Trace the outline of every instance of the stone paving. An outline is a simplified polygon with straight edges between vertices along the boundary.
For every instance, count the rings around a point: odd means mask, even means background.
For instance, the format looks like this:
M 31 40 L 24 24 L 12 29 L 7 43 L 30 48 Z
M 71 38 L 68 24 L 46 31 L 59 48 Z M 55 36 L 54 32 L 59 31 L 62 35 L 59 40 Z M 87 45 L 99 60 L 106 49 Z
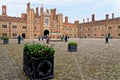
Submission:
M 50 45 L 52 45 L 55 49 L 55 53 L 54 78 L 50 80 L 120 80 L 120 40 L 118 39 L 110 39 L 110 40 L 109 44 L 105 44 L 105 40 L 103 39 L 76 39 L 72 38 L 74 39 L 69 39 L 69 41 L 67 42 L 50 42 L 49 46 Z M 13 40 L 11 39 L 9 44 L 5 45 L 2 44 L 2 42 L 0 42 L 0 80 L 29 80 L 28 78 L 23 71 L 22 67 L 23 61 L 22 56 L 23 58 L 23 47 L 25 43 L 34 43 L 32 42 L 38 43 L 45 44 L 45 41 L 39 41 L 36 39 L 30 39 L 24 40 L 23 39 L 22 44 L 18 45 L 17 42 L 17 40 L 13 39 Z M 67 49 L 67 43 L 71 41 L 76 41 L 78 44 L 78 51 L 76 52 L 68 52 Z

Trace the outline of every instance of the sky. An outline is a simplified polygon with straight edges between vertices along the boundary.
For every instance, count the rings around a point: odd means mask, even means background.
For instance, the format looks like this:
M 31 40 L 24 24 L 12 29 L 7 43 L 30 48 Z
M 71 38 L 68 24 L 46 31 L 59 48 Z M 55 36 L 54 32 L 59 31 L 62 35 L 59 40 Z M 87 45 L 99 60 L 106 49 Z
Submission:
M 112 13 L 114 13 L 115 17 L 120 17 L 120 0 L 19 0 L 21 1 L 17 0 L 0 0 L 0 16 L 2 13 L 2 5 L 6 5 L 7 7 L 7 15 L 10 16 L 17 17 L 21 17 L 21 13 L 26 13 L 27 3 L 30 2 L 31 8 L 34 8 L 39 7 L 39 9 L 42 5 L 44 8 L 44 10 L 49 9 L 51 9 L 56 8 L 57 14 L 60 13 L 62 13 L 64 17 L 67 16 L 68 16 L 69 22 L 73 23 L 74 21 L 79 20 L 80 23 L 84 22 L 83 21 L 84 18 L 86 22 L 88 17 L 90 22 L 91 20 L 91 15 L 94 14 L 95 14 L 95 20 L 100 20 L 105 19 L 105 15 L 108 14 L 109 14 L 109 18 L 113 17 L 112 16 Z

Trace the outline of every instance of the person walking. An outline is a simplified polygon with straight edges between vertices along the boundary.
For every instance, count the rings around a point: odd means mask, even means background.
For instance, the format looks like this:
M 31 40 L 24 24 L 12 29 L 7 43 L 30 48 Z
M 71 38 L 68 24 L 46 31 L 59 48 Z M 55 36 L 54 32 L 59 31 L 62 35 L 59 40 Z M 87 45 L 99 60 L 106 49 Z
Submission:
M 18 40 L 18 44 L 21 44 L 21 38 L 20 34 L 17 38 Z
M 106 36 L 105 41 L 105 43 L 109 44 L 107 43 L 109 43 L 108 40 L 108 36 Z
M 46 44 L 49 44 L 49 36 L 47 36 L 46 40 Z

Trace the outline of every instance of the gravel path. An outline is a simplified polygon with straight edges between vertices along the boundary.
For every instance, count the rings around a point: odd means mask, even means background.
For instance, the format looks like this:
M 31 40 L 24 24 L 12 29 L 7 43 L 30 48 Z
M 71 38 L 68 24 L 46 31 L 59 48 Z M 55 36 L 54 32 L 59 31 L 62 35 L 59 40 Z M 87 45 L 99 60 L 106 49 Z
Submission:
M 103 39 L 69 39 L 69 41 L 67 42 L 50 42 L 49 46 L 50 45 L 52 45 L 55 49 L 55 54 L 54 77 L 52 80 L 120 80 L 120 40 L 118 39 L 110 39 L 110 43 L 109 44 L 105 44 L 105 40 Z M 19 77 L 20 77 L 18 80 L 28 80 L 27 75 L 26 77 L 22 69 L 23 47 L 25 43 L 31 43 L 33 42 L 38 43 L 45 44 L 45 41 L 40 41 L 40 42 L 36 39 L 31 39 L 33 40 L 28 39 L 22 41 L 22 44 L 18 45 L 17 42 L 17 40 L 10 40 L 10 43 L 4 46 L 8 52 L 7 52 L 5 56 L 7 57 L 7 54 L 10 58 L 11 63 L 13 61 L 15 65 L 11 65 L 18 68 L 17 72 Z M 78 44 L 78 51 L 76 52 L 68 52 L 67 49 L 67 43 L 71 41 L 76 41 Z M 1 60 L 0 58 L 1 63 L 5 60 Z M 11 74 L 11 78 L 14 74 Z M 3 48 L 1 47 L 0 47 L 1 50 Z M 0 56 L 2 54 L 1 52 Z M 0 80 L 2 80 L 1 77 Z M 9 80 L 10 79 L 6 79 L 7 80 Z M 13 79 L 14 80 L 16 80 L 17 79 Z M 4 66 L 6 66 L 5 64 Z M 1 74 L 3 74 L 2 72 Z

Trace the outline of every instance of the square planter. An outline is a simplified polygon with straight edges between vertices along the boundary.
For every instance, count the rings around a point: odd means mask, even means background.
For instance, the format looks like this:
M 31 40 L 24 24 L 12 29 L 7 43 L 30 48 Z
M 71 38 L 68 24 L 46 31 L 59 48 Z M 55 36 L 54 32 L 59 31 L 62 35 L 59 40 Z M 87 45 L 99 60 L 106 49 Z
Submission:
M 30 79 L 31 80 L 47 80 L 53 78 L 54 66 L 54 48 L 50 47 L 46 46 L 48 45 L 36 44 L 25 44 L 23 54 L 23 69 L 26 74 L 27 74 Z
M 68 51 L 72 52 L 76 52 L 77 50 L 77 43 L 75 42 L 69 42 L 68 47 Z
M 76 52 L 77 50 L 77 45 L 68 45 L 68 51 L 72 52 Z
M 3 39 L 3 44 L 9 44 L 9 40 Z
M 26 55 L 24 55 L 23 58 L 23 68 L 25 72 L 29 77 L 31 80 L 44 80 L 53 78 L 53 74 L 54 70 L 53 72 L 54 68 L 54 57 L 42 58 L 36 58 L 30 57 Z

